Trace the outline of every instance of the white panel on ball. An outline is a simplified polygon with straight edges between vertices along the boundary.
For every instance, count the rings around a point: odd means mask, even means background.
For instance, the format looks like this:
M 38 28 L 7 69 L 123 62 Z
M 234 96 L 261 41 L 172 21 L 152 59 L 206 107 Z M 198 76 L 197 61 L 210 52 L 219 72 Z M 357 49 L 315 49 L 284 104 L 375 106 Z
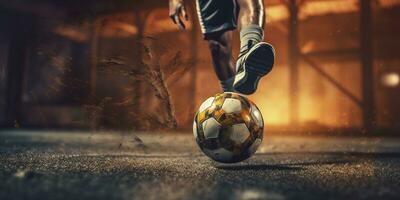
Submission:
M 218 138 L 218 135 L 221 128 L 221 125 L 213 118 L 209 118 L 203 122 L 203 130 L 205 138 L 209 139 L 210 138 Z
M 196 140 L 197 138 L 197 124 L 194 120 L 193 127 L 193 133 Z
M 222 108 L 226 113 L 240 113 L 242 111 L 241 102 L 239 100 L 230 98 L 226 98 L 224 102 Z
M 231 127 L 229 127 L 227 131 L 229 132 L 230 138 L 232 140 L 239 144 L 244 142 L 250 135 L 250 133 L 246 125 L 247 124 L 242 123 L 240 124 L 235 124 Z
M 214 101 L 215 98 L 213 97 L 211 97 L 209 98 L 201 104 L 200 109 L 199 107 L 199 112 L 202 112 L 211 106 L 213 101 Z
M 261 127 L 263 127 L 264 126 L 262 116 L 260 111 L 253 105 L 251 107 L 251 114 L 255 120 L 257 125 Z

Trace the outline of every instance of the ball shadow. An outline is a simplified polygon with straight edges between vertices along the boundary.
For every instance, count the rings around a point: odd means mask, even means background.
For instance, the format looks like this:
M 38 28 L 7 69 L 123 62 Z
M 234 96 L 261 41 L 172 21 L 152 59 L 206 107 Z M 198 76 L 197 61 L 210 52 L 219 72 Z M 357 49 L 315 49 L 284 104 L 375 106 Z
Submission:
M 239 165 L 232 165 L 218 164 L 213 167 L 216 167 L 217 169 L 226 170 L 236 171 L 253 170 L 287 170 L 294 171 L 301 170 L 304 168 L 296 166 L 279 165 L 275 165 L 257 164 Z

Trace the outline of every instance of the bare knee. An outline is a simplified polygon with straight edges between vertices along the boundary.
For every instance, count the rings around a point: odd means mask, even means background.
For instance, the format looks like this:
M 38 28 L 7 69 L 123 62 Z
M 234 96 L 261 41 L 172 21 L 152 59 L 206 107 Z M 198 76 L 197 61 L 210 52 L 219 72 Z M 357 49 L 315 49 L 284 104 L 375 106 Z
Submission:
M 223 47 L 222 43 L 216 40 L 208 40 L 208 43 L 210 51 L 214 54 L 219 53 Z
M 214 54 L 230 56 L 232 47 L 232 31 L 227 31 L 223 33 L 216 35 L 213 36 L 208 38 L 208 43 L 210 51 Z

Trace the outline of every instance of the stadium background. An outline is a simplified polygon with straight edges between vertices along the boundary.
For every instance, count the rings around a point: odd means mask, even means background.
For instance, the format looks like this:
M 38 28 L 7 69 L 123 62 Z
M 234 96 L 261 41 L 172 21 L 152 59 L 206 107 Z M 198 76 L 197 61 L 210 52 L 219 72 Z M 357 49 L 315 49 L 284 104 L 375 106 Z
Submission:
M 169 18 L 167 2 L 158 0 L 138 1 L 54 1 L 42 0 L 34 3 L 26 0 L 0 2 L 0 61 L 0 127 L 6 128 L 118 130 L 164 130 L 184 132 L 190 130 L 194 112 L 204 99 L 220 91 L 219 84 L 213 72 L 207 45 L 202 39 L 193 2 L 188 0 L 189 20 L 186 31 L 179 31 Z M 399 37 L 400 1 L 394 0 L 313 0 L 293 1 L 265 0 L 267 24 L 265 30 L 265 39 L 276 47 L 277 59 L 273 72 L 261 82 L 258 92 L 250 97 L 259 107 L 265 119 L 267 132 L 279 134 L 300 133 L 397 135 L 400 128 L 400 41 Z M 238 34 L 235 35 L 234 56 L 238 49 Z

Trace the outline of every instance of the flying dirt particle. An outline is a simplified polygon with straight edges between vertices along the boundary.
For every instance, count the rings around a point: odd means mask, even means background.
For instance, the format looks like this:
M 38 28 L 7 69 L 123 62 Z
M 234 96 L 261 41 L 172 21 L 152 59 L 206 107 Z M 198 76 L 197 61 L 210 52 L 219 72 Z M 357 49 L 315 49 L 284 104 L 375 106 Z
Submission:
M 236 195 L 238 198 L 239 199 L 247 200 L 254 199 L 270 199 L 279 200 L 283 200 L 286 198 L 282 195 L 274 192 L 268 192 L 266 191 L 253 188 L 249 188 L 251 189 L 237 190 L 235 191 Z
M 134 135 L 133 138 L 133 140 L 131 141 L 136 147 L 143 148 L 143 149 L 146 148 L 147 148 L 147 147 L 142 140 L 138 137 Z
M 134 141 L 136 142 L 143 143 L 143 142 L 139 137 L 135 136 L 134 137 Z
M 20 179 L 29 179 L 33 177 L 34 175 L 35 174 L 31 171 L 26 169 L 22 169 L 18 170 L 18 171 L 14 173 L 14 177 Z

